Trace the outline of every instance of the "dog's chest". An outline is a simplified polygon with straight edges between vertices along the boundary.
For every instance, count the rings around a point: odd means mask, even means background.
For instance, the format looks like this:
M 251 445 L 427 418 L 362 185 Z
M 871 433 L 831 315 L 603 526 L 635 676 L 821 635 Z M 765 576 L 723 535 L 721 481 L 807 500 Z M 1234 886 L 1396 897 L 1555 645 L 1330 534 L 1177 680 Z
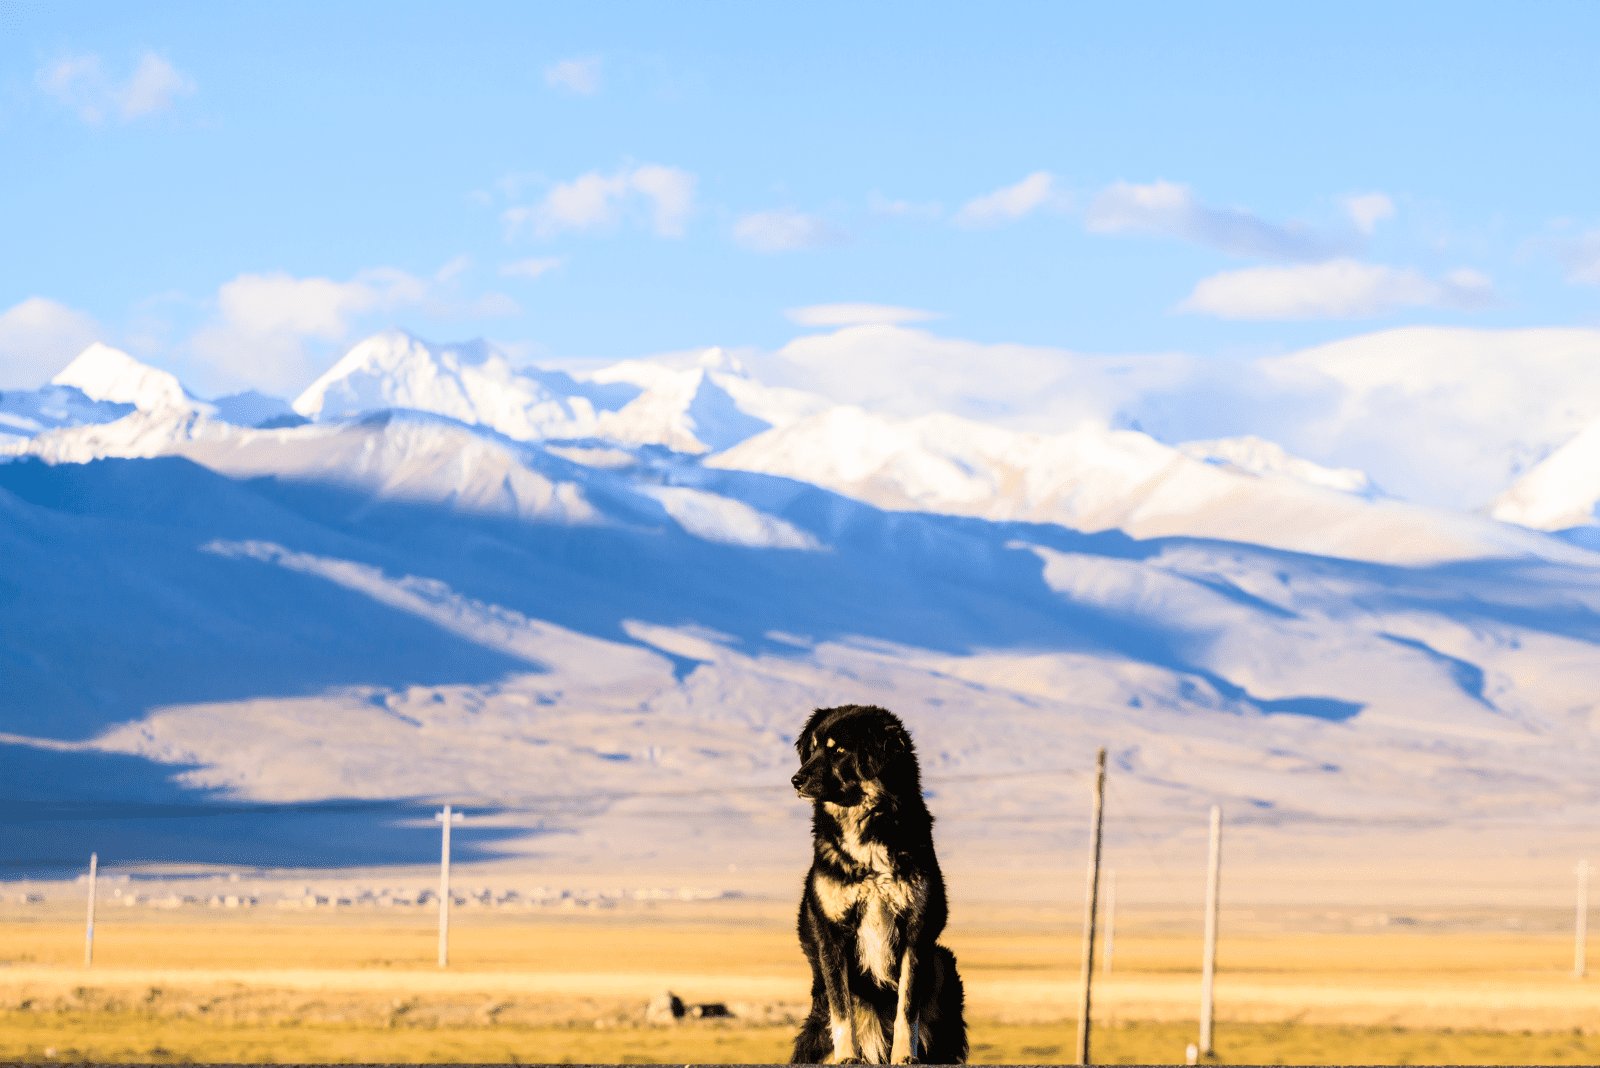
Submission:
M 862 842 L 854 828 L 846 827 L 841 843 L 843 853 L 863 876 L 843 881 L 820 872 L 816 881 L 817 894 L 825 914 L 835 923 L 844 923 L 855 913 L 857 954 L 861 969 L 885 985 L 897 982 L 897 961 L 899 950 L 898 918 L 912 906 L 918 890 L 917 882 L 896 875 L 886 849 L 881 843 Z

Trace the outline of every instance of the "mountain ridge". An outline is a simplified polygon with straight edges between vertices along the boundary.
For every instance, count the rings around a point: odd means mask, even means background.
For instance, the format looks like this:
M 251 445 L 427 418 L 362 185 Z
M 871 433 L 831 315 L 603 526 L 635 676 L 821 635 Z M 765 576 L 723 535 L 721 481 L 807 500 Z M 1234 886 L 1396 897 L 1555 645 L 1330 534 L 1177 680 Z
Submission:
M 855 701 L 894 707 L 913 729 L 930 773 L 989 785 L 942 788 L 941 811 L 1010 843 L 1036 831 L 981 822 L 997 803 L 1051 813 L 1069 804 L 1052 754 L 1114 748 L 1126 797 L 1143 812 L 1197 819 L 1215 800 L 1287 824 L 1600 816 L 1591 769 L 1600 729 L 1600 557 L 1545 534 L 1383 497 L 1360 473 L 1312 465 L 1259 440 L 1166 445 L 1145 434 L 1097 426 L 1033 436 L 943 415 L 900 421 L 761 386 L 723 353 L 702 352 L 673 365 L 626 364 L 581 376 L 524 370 L 529 398 L 555 397 L 562 429 L 581 408 L 628 416 L 624 434 L 522 440 L 488 424 L 468 385 L 462 417 L 389 406 L 273 430 L 238 426 L 193 404 L 84 409 L 108 422 L 39 428 L 0 457 L 0 655 L 6 675 L 0 753 L 25 783 L 53 783 L 40 760 L 143 760 L 147 786 L 263 804 L 446 797 L 497 807 L 512 855 L 701 856 L 695 814 L 681 833 L 639 819 L 628 797 L 729 783 L 716 817 L 754 828 L 786 816 L 792 734 L 805 709 Z M 556 810 L 528 795 L 602 797 Z M 456 367 L 485 367 L 496 356 L 472 351 Z

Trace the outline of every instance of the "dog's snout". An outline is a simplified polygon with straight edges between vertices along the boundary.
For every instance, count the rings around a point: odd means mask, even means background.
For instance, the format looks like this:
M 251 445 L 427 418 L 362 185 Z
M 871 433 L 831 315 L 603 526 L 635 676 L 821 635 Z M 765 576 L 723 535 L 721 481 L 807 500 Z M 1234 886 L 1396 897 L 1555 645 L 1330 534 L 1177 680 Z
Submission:
M 798 789 L 801 785 L 802 779 L 801 773 L 797 773 L 791 777 L 791 785 Z

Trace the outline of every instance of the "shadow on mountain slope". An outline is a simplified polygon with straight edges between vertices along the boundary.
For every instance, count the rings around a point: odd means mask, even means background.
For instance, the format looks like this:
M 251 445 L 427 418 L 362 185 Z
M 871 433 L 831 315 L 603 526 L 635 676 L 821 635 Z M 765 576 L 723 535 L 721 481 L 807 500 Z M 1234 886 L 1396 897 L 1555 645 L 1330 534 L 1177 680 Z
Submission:
M 0 742 L 0 836 L 0 878 L 52 876 L 82 870 L 91 852 L 98 852 L 103 866 L 124 863 L 173 863 L 325 867 L 424 863 L 438 857 L 438 830 L 430 818 L 434 807 L 402 801 L 341 801 L 272 805 L 231 803 L 215 791 L 187 788 L 173 781 L 175 768 L 134 756 L 88 751 L 60 751 Z M 525 828 L 483 828 L 467 824 L 453 832 L 453 853 L 462 862 L 493 857 L 497 842 L 538 832 Z
M 479 683 L 538 667 L 479 645 L 329 581 L 265 563 L 200 552 L 213 539 L 268 541 L 287 549 L 445 582 L 458 594 L 612 641 L 634 643 L 622 621 L 701 626 L 729 635 L 740 652 L 797 655 L 774 631 L 815 641 L 869 639 L 959 655 L 977 650 L 1066 651 L 1113 655 L 1208 680 L 1226 697 L 1263 711 L 1345 718 L 1361 706 L 1325 694 L 1255 701 L 1239 687 L 1197 666 L 1210 636 L 1162 613 L 1075 603 L 1047 587 L 1038 555 L 1009 546 L 1020 540 L 1091 558 L 1142 562 L 1178 548 L 1237 562 L 1240 567 L 1338 585 L 1366 611 L 1434 613 L 1465 623 L 1504 622 L 1593 642 L 1600 638 L 1600 618 L 1578 590 L 1557 599 L 1548 590 L 1567 569 L 1539 562 L 1494 559 L 1422 569 L 1370 564 L 1178 537 L 1138 542 L 1118 532 L 1086 534 L 1055 526 L 883 511 L 804 483 L 748 473 L 663 468 L 654 475 L 747 502 L 817 536 L 827 551 L 754 548 L 708 542 L 683 532 L 653 501 L 629 493 L 624 478 L 545 456 L 614 519 L 610 526 L 575 526 L 467 513 L 443 505 L 380 499 L 335 483 L 263 478 L 237 482 L 181 458 L 0 465 L 0 635 L 8 684 L 3 706 L 7 730 L 57 738 L 80 738 L 164 704 L 310 694 L 336 687 Z M 1215 572 L 1185 576 L 1273 626 L 1294 615 Z

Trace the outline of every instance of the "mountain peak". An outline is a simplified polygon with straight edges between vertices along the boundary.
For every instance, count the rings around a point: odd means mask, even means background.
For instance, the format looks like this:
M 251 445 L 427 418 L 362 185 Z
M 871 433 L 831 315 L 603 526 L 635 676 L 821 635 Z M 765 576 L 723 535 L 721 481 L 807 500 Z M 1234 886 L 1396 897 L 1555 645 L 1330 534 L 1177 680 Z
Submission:
M 294 411 L 313 420 L 329 421 L 385 409 L 425 411 L 493 429 L 515 440 L 604 438 L 625 445 L 662 444 L 680 452 L 699 453 L 720 450 L 817 407 L 818 400 L 791 390 L 772 390 L 749 379 L 738 359 L 716 348 L 652 360 L 629 360 L 586 374 L 512 366 L 506 355 L 483 339 L 446 345 L 431 343 L 399 329 L 390 329 L 359 342 L 294 402 Z
M 196 400 L 184 388 L 176 376 L 137 361 L 124 352 L 95 341 L 51 380 L 51 384 L 76 387 L 92 400 L 134 404 L 140 410 L 153 410 L 169 407 L 194 407 Z
M 436 345 L 395 326 L 358 342 L 294 401 L 292 408 L 301 415 L 315 420 L 343 418 L 367 411 L 398 407 L 430 411 L 477 423 L 471 400 L 472 388 L 461 378 L 462 369 L 501 365 L 491 369 L 490 378 L 506 379 L 510 370 L 501 355 L 483 339 Z

